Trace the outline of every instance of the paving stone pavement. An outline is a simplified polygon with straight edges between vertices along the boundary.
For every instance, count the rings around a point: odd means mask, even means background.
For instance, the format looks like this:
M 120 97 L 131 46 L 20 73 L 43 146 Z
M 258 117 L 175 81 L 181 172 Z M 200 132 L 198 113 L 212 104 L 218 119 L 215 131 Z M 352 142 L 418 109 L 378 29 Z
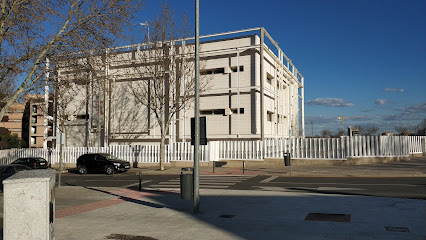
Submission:
M 171 239 L 311 239 L 425 239 L 425 201 L 423 200 L 341 195 L 267 191 L 211 189 L 200 191 L 200 214 L 192 214 L 192 201 L 182 200 L 178 193 L 154 191 L 145 188 L 142 192 L 127 189 L 105 188 L 88 189 L 95 195 L 110 195 L 111 199 L 98 201 L 83 208 L 70 207 L 57 210 L 55 228 L 57 240 L 86 239 L 104 240 L 109 239 Z M 80 191 L 88 191 L 80 187 L 61 187 L 59 191 L 67 192 L 70 197 L 79 195 Z M 322 213 L 325 217 L 315 220 L 304 220 L 309 213 Z M 334 217 L 340 213 L 349 217 L 349 221 L 344 222 L 336 221 Z M 69 214 L 62 214 L 68 210 Z

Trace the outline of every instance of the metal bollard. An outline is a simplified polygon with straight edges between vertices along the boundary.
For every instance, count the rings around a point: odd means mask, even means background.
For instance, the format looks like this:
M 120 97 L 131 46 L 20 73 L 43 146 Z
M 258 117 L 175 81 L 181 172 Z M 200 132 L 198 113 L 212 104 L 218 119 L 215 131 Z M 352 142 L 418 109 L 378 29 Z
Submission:
M 142 189 L 142 175 L 140 171 L 139 173 L 139 191 L 143 190 Z

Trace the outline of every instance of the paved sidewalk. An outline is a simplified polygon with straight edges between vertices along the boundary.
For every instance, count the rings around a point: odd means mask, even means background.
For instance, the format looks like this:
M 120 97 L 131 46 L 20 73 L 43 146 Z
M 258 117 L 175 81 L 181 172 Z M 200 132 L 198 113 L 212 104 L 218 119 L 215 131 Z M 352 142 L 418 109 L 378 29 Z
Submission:
M 57 190 L 58 196 L 74 199 L 90 198 L 94 202 L 73 206 L 61 206 L 61 198 L 57 199 L 55 230 L 57 240 L 104 240 L 108 239 L 123 240 L 142 240 L 163 239 L 167 240 L 200 239 L 327 239 L 425 239 L 425 214 L 426 201 L 420 200 L 357 196 L 326 195 L 285 191 L 204 190 L 200 191 L 201 213 L 197 215 L 191 213 L 192 201 L 180 199 L 180 195 L 174 192 L 164 192 L 145 189 L 141 192 L 129 189 L 107 188 L 62 187 Z

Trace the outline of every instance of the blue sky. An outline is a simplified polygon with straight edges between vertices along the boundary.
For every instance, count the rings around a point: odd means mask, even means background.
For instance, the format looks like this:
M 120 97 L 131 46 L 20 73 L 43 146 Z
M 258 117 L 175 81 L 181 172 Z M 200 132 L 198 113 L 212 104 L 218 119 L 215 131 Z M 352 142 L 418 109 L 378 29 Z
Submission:
M 322 0 L 265 0 L 261 1 L 243 0 L 200 0 L 200 35 L 257 27 L 264 27 L 279 44 L 281 48 L 302 73 L 305 79 L 305 98 L 306 134 L 311 135 L 311 122 L 313 122 L 314 134 L 318 134 L 322 129 L 341 130 L 341 120 L 336 119 L 341 115 L 352 116 L 363 116 L 363 118 L 345 119 L 345 125 L 374 125 L 380 127 L 379 132 L 390 131 L 395 132 L 394 126 L 415 126 L 426 118 L 426 0 Z M 195 0 L 170 0 L 166 1 L 178 15 L 184 11 L 188 12 L 190 22 L 194 23 Z M 148 0 L 138 20 L 142 22 L 153 17 L 160 9 L 161 2 L 157 0 Z

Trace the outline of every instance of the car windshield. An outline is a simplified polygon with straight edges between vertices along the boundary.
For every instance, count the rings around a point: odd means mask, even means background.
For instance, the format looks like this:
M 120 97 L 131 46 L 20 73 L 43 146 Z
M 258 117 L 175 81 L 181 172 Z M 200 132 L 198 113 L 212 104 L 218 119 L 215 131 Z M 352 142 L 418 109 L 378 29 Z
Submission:
M 106 154 L 102 156 L 104 156 L 107 160 L 117 160 L 117 158 L 112 155 Z

